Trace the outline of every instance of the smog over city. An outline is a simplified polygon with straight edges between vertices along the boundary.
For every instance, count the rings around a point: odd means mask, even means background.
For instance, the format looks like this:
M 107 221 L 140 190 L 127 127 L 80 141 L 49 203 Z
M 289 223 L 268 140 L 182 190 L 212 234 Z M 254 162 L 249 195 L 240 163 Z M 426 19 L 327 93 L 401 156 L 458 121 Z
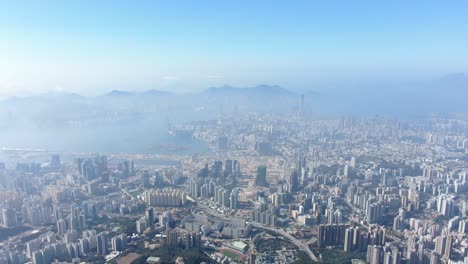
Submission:
M 41 1 L 23 0 L 0 2 L 0 264 L 103 263 L 193 263 L 298 264 L 307 263 L 434 264 L 467 264 L 468 256 L 468 2 L 462 1 L 203 1 Z

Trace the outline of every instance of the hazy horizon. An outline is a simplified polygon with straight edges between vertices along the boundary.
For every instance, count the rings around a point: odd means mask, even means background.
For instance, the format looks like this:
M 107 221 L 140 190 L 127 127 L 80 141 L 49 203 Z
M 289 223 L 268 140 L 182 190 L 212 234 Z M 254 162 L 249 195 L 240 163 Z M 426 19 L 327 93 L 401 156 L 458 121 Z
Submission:
M 51 91 L 63 91 L 91 95 L 102 94 L 112 90 L 126 90 L 135 91 L 153 89 L 177 92 L 195 92 L 214 86 L 231 85 L 241 87 L 255 86 L 259 84 L 278 85 L 294 91 L 326 89 L 340 83 L 364 81 L 399 81 L 432 80 L 448 74 L 468 71 L 468 37 L 465 33 L 468 23 L 466 16 L 467 3 L 462 1 L 446 2 L 407 2 L 377 3 L 369 1 L 346 3 L 332 1 L 318 5 L 306 2 L 287 3 L 251 2 L 222 3 L 211 1 L 192 3 L 142 1 L 138 3 L 81 1 L 77 3 L 48 1 L 17 1 L 2 4 L 0 11 L 0 80 L 0 97 L 21 94 L 36 94 Z

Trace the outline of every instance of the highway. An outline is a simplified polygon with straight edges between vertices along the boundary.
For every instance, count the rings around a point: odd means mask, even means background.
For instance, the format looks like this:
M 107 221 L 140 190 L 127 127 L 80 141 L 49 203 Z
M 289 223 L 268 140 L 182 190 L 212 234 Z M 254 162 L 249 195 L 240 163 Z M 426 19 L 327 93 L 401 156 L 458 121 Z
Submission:
M 256 228 L 263 229 L 273 232 L 287 238 L 288 239 L 295 245 L 302 250 L 308 255 L 311 260 L 318 262 L 318 258 L 315 255 L 310 249 L 307 244 L 305 244 L 280 228 L 276 228 L 265 226 L 261 224 L 255 222 L 251 222 L 251 225 Z
M 318 262 L 319 261 L 317 257 L 315 255 L 310 249 L 306 243 L 304 243 L 283 230 L 279 228 L 275 228 L 266 226 L 259 223 L 254 222 L 250 222 L 253 227 L 270 231 L 282 236 L 288 239 L 289 240 L 296 246 L 307 254 L 311 260 Z M 231 217 L 227 217 L 219 213 L 215 210 L 203 204 L 198 204 L 198 207 L 202 209 L 208 214 L 212 216 L 216 217 L 225 221 L 238 220 L 245 220 L 243 219 L 239 219 Z

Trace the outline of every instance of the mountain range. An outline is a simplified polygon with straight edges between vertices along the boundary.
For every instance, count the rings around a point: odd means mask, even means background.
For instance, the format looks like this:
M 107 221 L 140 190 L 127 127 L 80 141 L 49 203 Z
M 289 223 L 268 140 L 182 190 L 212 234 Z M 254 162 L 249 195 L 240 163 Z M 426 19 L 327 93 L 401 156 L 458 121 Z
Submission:
M 211 87 L 203 91 L 195 93 L 176 93 L 154 89 L 145 91 L 134 91 L 114 90 L 99 96 L 83 96 L 75 93 L 53 92 L 27 97 L 12 97 L 0 102 L 0 110 L 4 115 L 0 120 L 5 119 L 5 112 L 19 120 L 46 120 L 50 119 L 71 120 L 96 116 L 120 115 L 151 112 L 177 119 L 196 113 L 200 118 L 215 117 L 221 109 L 226 113 L 230 113 L 234 111 L 267 112 L 272 113 L 297 111 L 301 104 L 301 95 L 304 95 L 304 110 L 316 116 L 329 115 L 367 114 L 414 115 L 428 114 L 435 112 L 468 112 L 467 100 L 468 96 L 468 76 L 462 73 L 446 75 L 436 80 L 423 82 L 365 82 L 329 87 L 315 87 L 311 90 L 299 93 L 277 85 L 260 85 L 253 87 L 242 88 L 226 85 L 219 87 Z
M 188 121 L 215 119 L 221 114 L 235 116 L 245 113 L 282 113 L 291 116 L 300 109 L 302 95 L 304 95 L 303 115 L 307 117 L 322 117 L 356 115 L 385 115 L 411 117 L 427 116 L 435 112 L 451 113 L 456 112 L 467 113 L 468 79 L 464 74 L 453 74 L 437 80 L 422 82 L 365 82 L 322 87 L 315 86 L 309 91 L 297 92 L 275 85 L 263 85 L 247 88 L 241 88 L 230 86 L 212 87 L 200 92 L 183 94 L 157 90 L 139 91 L 130 91 L 114 90 L 98 96 L 85 96 L 74 93 L 54 92 L 25 97 L 13 97 L 0 101 L 0 146 L 24 148 L 36 148 L 87 151 L 104 151 L 115 152 L 132 150 L 139 153 L 153 144 L 164 144 L 174 139 L 167 136 L 168 123 L 175 124 Z

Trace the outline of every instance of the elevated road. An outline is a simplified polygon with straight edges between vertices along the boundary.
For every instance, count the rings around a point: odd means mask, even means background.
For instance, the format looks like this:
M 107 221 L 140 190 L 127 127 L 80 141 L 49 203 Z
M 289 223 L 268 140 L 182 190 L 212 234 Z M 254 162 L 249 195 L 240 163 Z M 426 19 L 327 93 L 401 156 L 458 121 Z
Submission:
M 256 228 L 261 229 L 267 230 L 273 232 L 286 238 L 292 242 L 296 246 L 307 254 L 311 260 L 318 262 L 319 260 L 315 255 L 310 249 L 306 243 L 304 243 L 285 231 L 279 228 L 275 228 L 263 225 L 259 223 L 255 222 L 250 222 L 251 225 Z M 225 221 L 238 220 L 244 220 L 239 218 L 228 217 L 205 205 L 199 203 L 198 207 L 205 211 L 208 214 L 212 216 Z
M 288 239 L 289 240 L 296 246 L 302 250 L 308 255 L 311 260 L 318 262 L 318 258 L 315 255 L 310 249 L 307 244 L 305 244 L 301 241 L 294 237 L 290 234 L 281 229 L 265 226 L 261 224 L 252 221 L 251 225 L 256 228 L 267 230 L 273 232 L 282 236 Z

